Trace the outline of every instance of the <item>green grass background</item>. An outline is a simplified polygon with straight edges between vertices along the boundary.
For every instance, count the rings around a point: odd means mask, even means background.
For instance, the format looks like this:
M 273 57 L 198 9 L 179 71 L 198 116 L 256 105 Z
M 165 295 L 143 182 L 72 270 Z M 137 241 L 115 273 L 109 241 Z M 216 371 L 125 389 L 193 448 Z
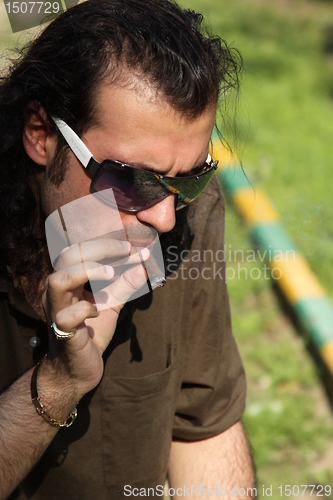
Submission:
M 183 0 L 181 4 L 204 13 L 213 29 L 241 52 L 244 60 L 244 71 L 237 115 L 239 148 L 244 168 L 256 187 L 264 190 L 282 217 L 284 226 L 308 261 L 329 295 L 333 300 L 333 212 L 332 207 L 333 165 L 333 2 L 294 0 Z M 259 497 L 264 498 L 261 487 L 273 485 L 273 498 L 281 498 L 278 485 L 323 484 L 333 486 L 333 443 L 332 415 L 316 368 L 305 347 L 306 339 L 297 333 L 289 317 L 283 313 L 270 282 L 262 276 L 259 280 L 247 279 L 231 279 L 228 284 L 232 310 L 234 331 L 245 365 L 248 381 L 248 398 L 244 422 L 252 447 L 257 470 Z M 248 250 L 252 248 L 247 230 L 230 205 L 227 205 L 226 232 L 226 248 Z M 240 262 L 250 272 L 258 263 Z M 308 489 L 302 498 L 310 498 Z M 233 261 L 228 265 L 235 268 L 237 263 Z
M 182 5 L 202 12 L 213 30 L 239 49 L 244 59 L 244 70 L 237 117 L 240 151 L 245 170 L 256 186 L 265 190 L 282 217 L 284 226 L 306 257 L 329 295 L 333 300 L 333 212 L 332 207 L 333 163 L 333 1 L 306 0 L 182 0 Z M 263 499 L 262 486 L 273 486 L 273 499 L 281 498 L 278 485 L 325 484 L 333 485 L 333 440 L 332 417 L 317 371 L 305 348 L 305 339 L 296 332 L 288 316 L 283 313 L 270 282 L 263 278 L 256 280 L 235 279 L 228 281 L 235 335 L 244 361 L 248 379 L 248 397 L 244 423 L 252 445 L 258 480 L 259 497 Z M 227 205 L 226 243 L 230 248 L 247 250 L 252 248 L 247 230 L 230 205 Z M 0 41 L 2 47 L 24 42 L 30 37 L 29 32 L 12 35 L 1 4 Z M 241 263 L 250 271 L 257 263 Z M 312 498 L 305 494 L 302 498 Z

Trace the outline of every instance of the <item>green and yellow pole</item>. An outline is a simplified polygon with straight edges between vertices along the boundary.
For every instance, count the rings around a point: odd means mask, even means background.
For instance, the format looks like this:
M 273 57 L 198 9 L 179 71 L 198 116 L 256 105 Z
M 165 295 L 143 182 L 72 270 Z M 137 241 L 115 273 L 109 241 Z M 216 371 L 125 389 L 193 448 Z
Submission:
M 217 174 L 225 192 L 231 199 L 238 212 L 249 227 L 255 244 L 270 256 L 269 265 L 273 275 L 284 296 L 293 309 L 300 322 L 311 338 L 329 372 L 333 375 L 333 305 L 305 258 L 284 229 L 279 215 L 268 198 L 262 191 L 255 189 L 230 153 L 223 148 L 217 141 L 213 143 L 214 158 L 220 159 L 219 167 Z

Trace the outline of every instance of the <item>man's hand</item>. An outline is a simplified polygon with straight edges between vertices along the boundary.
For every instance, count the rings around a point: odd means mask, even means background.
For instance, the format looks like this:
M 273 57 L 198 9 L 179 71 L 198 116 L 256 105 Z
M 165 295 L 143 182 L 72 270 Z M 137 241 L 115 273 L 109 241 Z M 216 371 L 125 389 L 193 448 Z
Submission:
M 43 304 L 49 325 L 54 321 L 59 329 L 68 333 L 77 327 L 77 333 L 70 339 L 63 341 L 59 341 L 51 333 L 50 344 L 50 362 L 55 362 L 59 374 L 59 365 L 63 364 L 64 372 L 68 375 L 75 386 L 78 400 L 98 384 L 103 374 L 103 362 L 102 355 L 109 344 L 115 331 L 120 310 L 131 296 L 145 284 L 147 276 L 141 262 L 148 259 L 150 254 L 148 248 L 129 256 L 130 246 L 127 242 L 106 238 L 93 240 L 73 245 L 62 252 L 58 259 L 55 272 L 49 276 L 46 282 L 43 298 Z M 84 289 L 84 285 L 88 281 L 105 281 L 105 287 L 101 293 L 103 297 L 103 303 L 101 308 L 95 301 L 93 294 Z M 127 265 L 127 270 L 110 284 L 120 265 Z M 104 261 L 111 262 L 113 266 L 100 264 Z

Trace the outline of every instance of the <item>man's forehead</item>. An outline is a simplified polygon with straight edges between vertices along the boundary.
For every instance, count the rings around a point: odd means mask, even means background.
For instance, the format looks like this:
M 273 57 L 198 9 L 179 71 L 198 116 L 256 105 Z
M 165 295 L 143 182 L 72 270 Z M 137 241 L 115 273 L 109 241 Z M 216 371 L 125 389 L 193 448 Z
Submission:
M 96 95 L 94 104 L 95 112 L 94 122 L 102 127 L 105 117 L 112 113 L 116 113 L 121 104 L 126 104 L 130 101 L 131 105 L 130 114 L 127 106 L 127 112 L 124 116 L 124 108 L 119 117 L 123 117 L 129 119 L 136 113 L 151 112 L 156 113 L 159 107 L 159 113 L 162 109 L 175 121 L 180 121 L 185 125 L 197 121 L 200 117 L 205 116 L 210 117 L 210 121 L 214 127 L 216 116 L 217 103 L 212 102 L 202 113 L 201 115 L 193 117 L 190 110 L 188 114 L 183 109 L 179 110 L 169 104 L 168 98 L 163 94 L 162 90 L 155 85 L 145 76 L 138 71 L 127 69 L 121 69 L 118 74 L 117 77 L 110 82 L 105 81 L 100 85 Z

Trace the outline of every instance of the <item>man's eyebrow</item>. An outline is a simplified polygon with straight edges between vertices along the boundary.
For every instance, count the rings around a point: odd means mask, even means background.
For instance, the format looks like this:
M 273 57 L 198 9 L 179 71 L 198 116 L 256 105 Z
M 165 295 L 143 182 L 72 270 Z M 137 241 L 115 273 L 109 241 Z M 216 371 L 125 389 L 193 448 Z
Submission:
M 137 162 L 125 163 L 124 161 L 124 164 L 137 168 L 145 170 L 156 173 L 156 174 L 163 175 L 167 176 L 169 174 L 164 174 L 159 171 L 158 168 L 141 162 Z M 189 171 L 182 175 L 189 175 L 194 174 L 200 171 L 204 166 L 206 162 L 206 158 L 205 160 L 199 163 L 192 167 Z
M 157 167 L 152 166 L 141 162 L 132 162 L 124 164 L 137 168 L 149 171 L 156 173 L 159 173 Z

